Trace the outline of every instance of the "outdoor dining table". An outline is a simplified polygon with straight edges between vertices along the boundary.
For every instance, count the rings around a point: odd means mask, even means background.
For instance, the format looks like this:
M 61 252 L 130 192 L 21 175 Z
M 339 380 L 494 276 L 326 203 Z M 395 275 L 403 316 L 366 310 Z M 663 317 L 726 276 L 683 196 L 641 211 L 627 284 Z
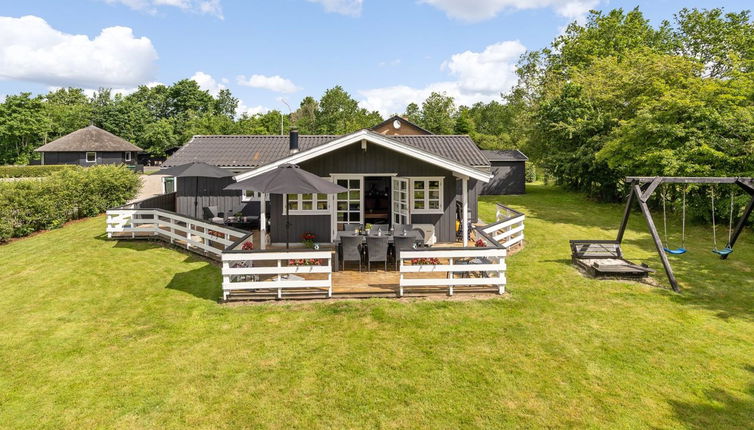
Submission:
M 367 236 L 376 237 L 387 237 L 389 245 L 394 243 L 394 237 L 413 237 L 417 246 L 423 245 L 424 241 L 422 237 L 420 237 L 419 233 L 415 231 L 409 231 L 404 234 L 394 234 L 387 232 L 382 234 L 381 236 L 377 234 L 368 234 L 365 232 L 361 232 L 357 233 L 352 231 L 338 231 L 332 245 L 336 246 L 337 253 L 337 257 L 334 262 L 333 270 L 338 272 L 339 268 L 340 257 L 342 253 L 341 238 L 345 236 L 352 237 L 360 236 L 362 239 L 362 245 L 366 247 L 366 242 Z

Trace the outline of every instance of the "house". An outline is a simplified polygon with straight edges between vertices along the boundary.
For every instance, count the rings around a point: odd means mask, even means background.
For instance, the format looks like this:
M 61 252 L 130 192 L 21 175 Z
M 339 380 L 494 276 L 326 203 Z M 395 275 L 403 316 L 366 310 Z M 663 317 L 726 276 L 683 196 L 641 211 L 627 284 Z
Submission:
M 492 179 L 481 187 L 480 194 L 487 195 L 524 194 L 526 181 L 525 166 L 528 157 L 518 150 L 483 150 L 482 153 L 486 156 L 490 163 L 490 172 L 493 176 Z
M 431 135 L 433 133 L 400 116 L 394 115 L 386 120 L 370 128 L 370 130 L 376 133 L 392 136 L 395 135 Z
M 137 155 L 142 149 L 119 137 L 95 126 L 91 125 L 59 138 L 36 149 L 41 155 L 41 164 L 49 165 L 60 164 L 71 164 L 85 167 L 104 164 L 123 164 L 135 166 Z
M 456 221 L 465 218 L 474 222 L 477 218 L 477 192 L 482 184 L 490 180 L 490 163 L 474 142 L 466 135 L 434 135 L 420 129 L 417 134 L 390 133 L 389 129 L 417 131 L 417 127 L 400 118 L 391 118 L 392 122 L 381 123 L 374 129 L 363 129 L 347 135 L 300 135 L 294 130 L 288 136 L 196 136 L 165 161 L 164 168 L 199 161 L 229 169 L 236 176 L 222 179 L 176 180 L 176 212 L 187 214 L 192 213 L 195 199 L 200 207 L 216 207 L 227 216 L 240 212 L 244 214 L 259 214 L 263 208 L 271 222 L 269 234 L 273 243 L 285 242 L 285 224 L 290 221 L 291 237 L 297 238 L 306 233 L 313 233 L 320 242 L 329 242 L 348 224 L 412 224 L 431 228 L 438 242 L 454 242 L 456 238 Z M 286 199 L 289 209 L 289 220 L 284 215 L 284 197 L 279 195 L 268 196 L 270 202 L 261 207 L 259 195 L 222 190 L 230 183 L 243 180 L 273 169 L 284 163 L 293 163 L 310 172 L 331 180 L 347 188 L 349 192 L 336 195 L 288 195 Z

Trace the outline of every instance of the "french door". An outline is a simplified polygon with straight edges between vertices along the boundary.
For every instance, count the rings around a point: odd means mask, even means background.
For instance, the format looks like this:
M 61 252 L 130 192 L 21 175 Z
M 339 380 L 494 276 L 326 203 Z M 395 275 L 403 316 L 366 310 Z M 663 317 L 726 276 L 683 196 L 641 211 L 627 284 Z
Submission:
M 363 224 L 363 177 L 359 176 L 343 176 L 334 176 L 333 179 L 335 183 L 347 189 L 345 192 L 339 193 L 334 196 L 334 202 L 335 214 L 332 224 L 332 238 L 334 239 L 338 231 L 344 230 L 346 224 Z
M 392 192 L 392 213 L 391 218 L 393 224 L 409 224 L 409 188 L 408 179 L 405 178 L 393 177 L 391 186 Z

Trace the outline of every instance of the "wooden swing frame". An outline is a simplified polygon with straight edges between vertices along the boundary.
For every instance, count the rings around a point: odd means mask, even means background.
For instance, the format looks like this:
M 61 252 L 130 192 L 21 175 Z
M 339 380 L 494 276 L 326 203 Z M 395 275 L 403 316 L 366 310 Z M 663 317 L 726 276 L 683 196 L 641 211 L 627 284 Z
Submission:
M 633 201 L 636 200 L 646 221 L 649 231 L 652 237 L 670 283 L 674 291 L 679 292 L 680 288 L 677 282 L 649 208 L 647 202 L 660 184 L 735 184 L 744 190 L 751 198 L 745 209 L 743 216 L 738 221 L 734 231 L 726 247 L 733 248 L 744 228 L 748 219 L 754 210 L 754 178 L 748 177 L 633 177 L 625 177 L 625 183 L 630 187 L 630 191 L 622 220 L 616 240 L 618 244 L 622 242 L 631 212 Z M 729 255 L 720 255 L 721 259 L 726 260 Z

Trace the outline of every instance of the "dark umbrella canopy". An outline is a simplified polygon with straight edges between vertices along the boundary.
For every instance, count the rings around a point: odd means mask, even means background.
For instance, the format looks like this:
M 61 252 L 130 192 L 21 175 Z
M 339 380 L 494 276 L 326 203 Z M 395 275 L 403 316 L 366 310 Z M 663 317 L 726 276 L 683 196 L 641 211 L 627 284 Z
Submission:
M 176 166 L 161 170 L 156 174 L 177 177 L 195 177 L 195 184 L 194 217 L 199 218 L 198 209 L 199 177 L 218 178 L 222 178 L 232 176 L 232 172 L 203 162 L 194 162 Z
M 272 194 L 307 194 L 312 193 L 333 194 L 347 191 L 347 189 L 299 168 L 299 166 L 290 164 L 284 164 L 277 168 L 259 175 L 230 185 L 224 188 L 227 190 L 249 190 Z
M 326 194 L 334 194 L 348 191 L 347 189 L 334 183 L 321 178 L 292 164 L 283 164 L 272 170 L 251 178 L 232 184 L 223 189 L 228 190 L 248 190 L 271 194 L 313 194 L 317 193 Z M 290 240 L 288 214 L 288 205 L 286 205 L 286 248 L 288 248 Z
M 230 171 L 202 162 L 194 162 L 176 166 L 160 170 L 157 174 L 178 177 L 202 177 L 219 178 L 228 177 L 233 175 Z

